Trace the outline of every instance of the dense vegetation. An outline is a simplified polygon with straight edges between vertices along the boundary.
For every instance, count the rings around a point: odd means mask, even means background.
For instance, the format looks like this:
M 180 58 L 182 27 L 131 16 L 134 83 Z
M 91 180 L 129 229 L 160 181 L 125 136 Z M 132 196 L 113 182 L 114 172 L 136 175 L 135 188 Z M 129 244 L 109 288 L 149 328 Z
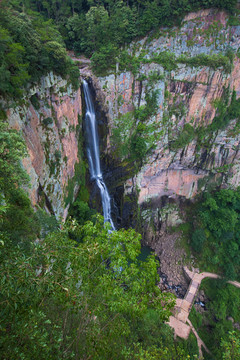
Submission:
M 92 218 L 92 212 L 79 200 L 73 207 L 72 214 L 78 219 L 72 220 L 60 231 L 55 220 L 40 210 L 34 213 L 27 195 L 19 186 L 27 186 L 28 179 L 21 166 L 21 160 L 25 153 L 25 146 L 20 134 L 13 130 L 9 130 L 3 118 L 1 124 L 0 168 L 0 260 L 1 282 L 0 309 L 0 349 L 2 359 L 87 359 L 172 359 L 186 359 L 188 353 L 193 354 L 197 347 L 193 338 L 189 344 L 184 342 L 175 343 L 170 328 L 162 323 L 168 318 L 173 302 L 171 295 L 162 293 L 157 286 L 157 263 L 152 255 L 144 262 L 139 261 L 140 247 L 140 236 L 131 229 L 110 233 L 99 216 Z
M 240 190 L 223 189 L 212 193 L 206 192 L 195 207 L 195 211 L 191 216 L 191 222 L 192 226 L 190 231 L 191 245 L 198 257 L 203 269 L 219 273 L 232 280 L 239 277 L 240 263 L 240 239 L 239 235 L 240 227 Z
M 168 309 L 171 305 L 171 300 L 167 294 L 163 295 L 156 286 L 157 272 L 154 257 L 149 257 L 147 262 L 138 265 L 137 256 L 140 250 L 139 236 L 132 230 L 115 232 L 110 236 L 102 221 L 98 221 L 94 224 L 90 222 L 79 228 L 76 222 L 70 223 L 71 231 L 75 230 L 81 239 L 81 244 L 77 247 L 75 241 L 68 239 L 68 229 L 51 234 L 43 241 L 28 244 L 28 251 L 24 246 L 24 241 L 16 246 L 7 238 L 1 246 L 1 340 L 0 344 L 2 358 L 37 359 L 77 359 L 81 358 L 108 359 L 114 358 L 123 359 L 128 358 L 129 354 L 134 358 L 134 354 L 146 350 L 144 340 L 140 345 L 136 331 L 152 312 L 155 320 L 163 327 L 162 323 L 169 315 Z M 164 350 L 159 348 L 158 353 Z
M 139 261 L 140 247 L 140 236 L 133 230 L 122 230 L 110 234 L 102 219 L 92 211 L 81 196 L 69 211 L 72 217 L 62 231 L 54 218 L 45 214 L 40 208 L 34 213 L 25 190 L 28 186 L 28 178 L 21 165 L 21 160 L 27 152 L 20 133 L 8 129 L 5 112 L 0 108 L 0 259 L 1 281 L 0 308 L 0 351 L 3 359 L 131 359 L 177 359 L 195 358 L 197 352 L 196 340 L 192 334 L 187 342 L 174 342 L 172 331 L 164 323 L 174 302 L 169 294 L 161 293 L 156 285 L 158 278 L 156 261 L 152 255 L 144 262 Z M 51 71 L 69 79 L 74 86 L 78 87 L 78 70 L 68 56 L 65 48 L 72 49 L 77 53 L 92 57 L 92 63 L 96 71 L 103 72 L 113 66 L 118 58 L 120 69 L 128 68 L 136 75 L 140 60 L 123 51 L 125 44 L 161 25 L 168 26 L 179 23 L 186 12 L 200 8 L 215 7 L 234 13 L 236 0 L 161 0 L 145 1 L 43 0 L 2 0 L 0 10 L 0 95 L 6 98 L 21 98 L 29 84 L 37 82 L 41 76 Z M 207 263 L 209 268 L 233 278 L 239 273 L 240 191 L 222 190 L 205 195 L 196 206 L 191 228 L 191 245 L 194 251 L 200 253 L 200 264 Z M 157 93 L 150 86 L 145 105 L 117 119 L 112 139 L 121 158 L 128 158 L 141 164 L 146 154 L 153 148 L 160 133 L 156 124 L 147 122 L 155 113 Z M 239 340 L 234 333 L 226 334 L 234 328 L 226 317 L 231 316 L 238 322 L 239 295 L 231 289 L 221 292 L 213 287 L 205 290 L 213 303 L 206 321 L 195 325 L 201 331 L 201 326 L 211 332 L 211 338 L 223 347 L 211 349 L 217 358 L 234 359 L 239 355 Z M 191 65 L 197 61 L 213 67 L 218 66 L 229 68 L 230 62 L 228 56 L 174 59 L 170 53 L 166 61 L 166 54 L 160 54 L 152 60 L 170 69 L 178 62 L 187 62 Z M 214 119 L 212 131 L 224 126 L 234 117 L 239 116 L 239 103 L 233 95 L 231 104 Z M 186 143 L 196 135 L 190 127 L 185 126 L 181 141 Z M 46 126 L 53 120 L 47 117 L 44 122 Z M 228 314 L 227 307 L 233 311 Z M 179 146 L 175 140 L 175 149 Z
M 1 112 L 0 153 L 0 251 L 1 290 L 0 299 L 0 350 L 2 359 L 80 359 L 160 359 L 184 359 L 197 348 L 184 342 L 174 343 L 172 331 L 164 323 L 170 314 L 169 310 L 174 303 L 170 294 L 162 293 L 156 285 L 158 277 L 156 260 L 152 255 L 144 262 L 139 261 L 140 247 L 140 236 L 133 230 L 122 230 L 110 234 L 100 217 L 91 218 L 93 214 L 80 199 L 74 206 L 71 213 L 78 220 L 70 220 L 66 227 L 60 231 L 56 220 L 46 214 L 40 209 L 34 213 L 26 193 L 21 187 L 28 187 L 28 178 L 22 167 L 21 162 L 26 153 L 25 145 L 20 133 L 8 128 L 4 112 Z
M 117 156 L 121 159 L 126 159 L 131 162 L 135 161 L 136 164 L 141 165 L 149 152 L 152 149 L 156 146 L 157 142 L 161 135 L 159 128 L 160 123 L 148 121 L 157 113 L 157 101 L 158 91 L 152 89 L 150 79 L 149 81 L 145 98 L 146 105 L 143 105 L 115 119 L 111 139 L 112 146 L 115 151 Z M 118 98 L 119 102 L 121 102 L 121 97 Z
M 0 9 L 0 95 L 15 97 L 20 97 L 23 92 L 23 88 L 32 83 L 37 82 L 41 76 L 51 71 L 64 77 L 69 77 L 72 84 L 77 87 L 78 70 L 66 53 L 65 45 L 59 32 L 51 20 L 45 20 L 40 14 L 29 11 L 27 13 L 18 11 L 13 8 L 7 6 L 2 3 Z
M 84 54 L 92 57 L 93 66 L 97 71 L 107 69 L 114 65 L 125 44 L 130 43 L 133 39 L 146 35 L 149 31 L 154 30 L 161 26 L 170 26 L 180 23 L 186 13 L 190 11 L 212 7 L 226 10 L 230 13 L 234 13 L 237 0 L 163 0 L 135 1 L 109 0 L 105 1 L 83 0 L 11 0 L 2 2 L 2 6 L 5 4 L 13 9 L 15 16 L 19 12 L 16 18 L 21 27 L 28 17 L 35 18 L 31 24 L 28 19 L 25 28 L 26 43 L 32 41 L 33 47 L 32 57 L 36 56 L 36 52 L 40 41 L 43 45 L 39 51 L 40 61 L 35 63 L 36 67 L 40 66 L 44 69 L 49 66 L 54 58 L 61 57 L 64 61 L 64 55 L 61 46 L 62 45 L 57 28 L 62 36 L 68 49 L 72 49 L 78 54 Z M 46 37 L 51 39 L 55 44 L 46 44 Z M 22 45 L 22 41 L 14 36 L 13 40 Z M 52 25 L 51 19 L 53 19 L 56 26 Z M 62 67 L 56 71 L 63 71 Z M 18 71 L 27 71 L 22 68 Z M 30 29 L 35 30 L 30 34 Z M 36 40 L 36 35 L 41 36 Z M 28 46 L 25 50 L 30 50 Z
M 203 289 L 208 300 L 206 306 L 206 310 L 203 314 L 197 313 L 193 306 L 190 316 L 191 321 L 208 348 L 211 352 L 211 354 L 205 354 L 205 359 L 211 360 L 216 359 L 221 359 L 222 353 L 225 352 L 225 359 L 240 359 L 240 333 L 239 329 L 240 315 L 239 309 L 240 305 L 240 291 L 232 285 L 228 284 L 221 280 L 211 279 L 205 279 L 200 287 Z M 231 342 L 233 344 L 229 346 Z

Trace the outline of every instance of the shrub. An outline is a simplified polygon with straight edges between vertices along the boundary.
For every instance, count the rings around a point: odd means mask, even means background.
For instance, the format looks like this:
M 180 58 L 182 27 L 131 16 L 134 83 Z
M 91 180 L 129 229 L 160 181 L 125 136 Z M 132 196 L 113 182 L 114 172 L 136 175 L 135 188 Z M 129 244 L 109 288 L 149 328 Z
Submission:
M 48 118 L 44 118 L 42 122 L 45 126 L 51 125 L 53 123 L 53 119 L 50 117 L 46 117 Z
M 31 96 L 30 100 L 33 106 L 36 110 L 39 110 L 40 108 L 40 104 L 37 94 L 35 94 Z
M 177 149 L 185 147 L 188 144 L 193 140 L 196 134 L 194 129 L 193 126 L 188 123 L 185 123 L 182 130 L 180 133 L 177 138 L 170 143 L 170 148 L 173 149 Z
M 205 232 L 203 229 L 198 229 L 193 232 L 191 240 L 191 244 L 194 251 L 198 253 L 201 253 L 205 242 L 206 241 L 206 237 Z

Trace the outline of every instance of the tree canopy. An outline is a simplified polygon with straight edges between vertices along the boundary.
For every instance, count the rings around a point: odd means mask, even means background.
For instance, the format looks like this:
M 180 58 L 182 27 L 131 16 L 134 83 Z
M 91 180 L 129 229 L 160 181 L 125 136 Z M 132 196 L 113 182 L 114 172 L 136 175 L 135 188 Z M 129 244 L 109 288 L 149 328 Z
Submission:
M 110 359 L 114 358 L 123 359 L 127 358 L 129 353 L 134 354 L 134 349 L 138 342 L 133 329 L 148 311 L 152 308 L 161 324 L 167 319 L 174 301 L 171 294 L 162 293 L 157 286 L 157 270 L 156 261 L 153 256 L 149 256 L 146 262 L 139 261 L 138 256 L 140 252 L 140 235 L 136 234 L 134 230 L 121 230 L 110 234 L 102 219 L 98 217 L 96 223 L 88 222 L 83 226 L 79 227 L 75 220 L 69 224 L 70 230 L 78 233 L 82 240 L 79 245 L 68 237 L 68 228 L 50 235 L 43 241 L 31 244 L 31 251 L 25 253 L 17 246 L 6 243 L 1 249 L 1 296 L 0 303 L 6 305 L 1 310 L 1 354 L 7 358 L 33 359 L 65 359 L 78 358 Z
M 197 210 L 195 214 L 195 221 L 194 226 L 195 230 L 192 234 L 191 241 L 192 249 L 200 253 L 200 257 L 209 269 L 219 271 L 228 278 L 234 279 L 239 276 L 240 256 L 240 190 L 223 189 L 210 193 L 205 193 L 198 203 Z
M 12 6 L 3 1 L 0 7 L 0 95 L 4 96 L 19 97 L 23 94 L 23 88 L 30 83 L 37 82 L 41 76 L 47 74 L 50 70 L 64 77 L 70 77 L 74 85 L 77 86 L 76 81 L 76 76 L 78 73 L 78 69 L 67 55 L 64 42 L 61 35 L 52 20 L 43 18 L 39 13 L 31 11 L 29 7 L 27 12 L 23 7 L 17 6 L 18 2 L 13 2 Z
M 120 49 L 137 37 L 145 36 L 150 31 L 154 31 L 160 26 L 166 26 L 179 25 L 185 14 L 191 11 L 195 11 L 204 8 L 214 8 L 223 9 L 233 14 L 236 9 L 237 0 L 200 0 L 196 1 L 190 0 L 130 0 L 126 1 L 118 0 L 103 0 L 99 1 L 91 0 L 15 0 L 6 1 L 6 0 L 1 3 L 21 15 L 21 19 L 16 18 L 16 24 L 27 20 L 25 18 L 30 16 L 38 19 L 38 28 L 34 27 L 34 31 L 28 32 L 23 31 L 29 44 L 33 44 L 33 48 L 31 52 L 33 57 L 35 48 L 37 33 L 39 36 L 39 31 L 46 33 L 43 29 L 47 24 L 47 28 L 55 28 L 50 31 L 49 35 L 55 31 L 55 38 L 58 29 L 62 36 L 68 49 L 72 49 L 78 54 L 84 54 L 88 56 L 96 55 L 95 62 L 98 67 L 98 62 L 101 64 L 103 58 L 106 59 L 106 64 L 105 69 L 115 63 L 116 59 L 119 55 Z M 35 60 L 37 66 L 45 67 L 49 66 L 47 58 L 49 53 L 46 50 L 39 58 L 39 62 Z M 112 49 L 116 47 L 117 51 L 111 53 L 111 62 L 108 58 L 108 51 L 105 49 Z M 23 30 L 32 26 L 29 22 L 23 26 Z M 54 20 L 54 27 L 51 21 Z

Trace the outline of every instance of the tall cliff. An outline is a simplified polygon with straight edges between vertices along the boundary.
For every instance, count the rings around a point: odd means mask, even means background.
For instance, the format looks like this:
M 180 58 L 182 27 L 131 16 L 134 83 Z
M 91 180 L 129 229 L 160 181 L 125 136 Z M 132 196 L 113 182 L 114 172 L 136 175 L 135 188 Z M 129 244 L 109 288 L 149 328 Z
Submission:
M 66 217 L 68 207 L 79 188 L 79 184 L 84 183 L 85 171 L 81 156 L 79 135 L 81 134 L 82 104 L 80 87 L 78 90 L 74 90 L 71 85 L 61 78 L 50 73 L 48 76 L 43 77 L 38 85 L 31 88 L 21 101 L 20 103 L 5 103 L 5 107 L 8 107 L 7 114 L 10 127 L 21 131 L 25 140 L 29 156 L 23 160 L 23 165 L 29 174 L 31 187 L 28 189 L 31 201 L 33 205 L 39 204 L 59 219 Z
M 153 34 L 131 44 L 130 48 L 123 50 L 123 55 L 116 67 L 115 72 L 95 79 L 98 98 L 105 110 L 110 126 L 107 153 L 114 158 L 121 159 L 122 165 L 132 169 L 132 177 L 124 182 L 125 203 L 122 207 L 122 215 L 124 225 L 136 225 L 136 217 L 144 235 L 144 242 L 154 248 L 160 259 L 161 269 L 174 284 L 184 284 L 182 270 L 185 254 L 183 247 L 179 245 L 182 234 L 168 233 L 168 228 L 179 224 L 185 220 L 184 205 L 207 188 L 218 186 L 236 188 L 240 183 L 239 153 L 240 135 L 239 127 L 240 113 L 240 61 L 239 57 L 240 33 L 240 26 L 232 26 L 226 13 L 211 9 L 189 14 L 184 20 L 180 28 L 163 28 Z M 134 214 L 132 204 L 136 198 L 141 211 Z M 142 164 L 137 157 L 145 153 Z M 135 158 L 130 157 L 132 149 L 136 151 Z M 153 103 L 155 109 L 147 111 Z M 138 169 L 131 164 L 138 163 Z
M 100 93 L 105 95 L 100 100 L 105 102 L 105 107 L 111 126 L 111 130 L 122 125 L 118 120 L 124 114 L 129 114 L 142 106 L 146 105 L 146 97 L 150 92 L 157 91 L 157 112 L 148 119 L 148 123 L 155 123 L 159 127 L 155 134 L 157 147 L 150 152 L 144 164 L 133 180 L 129 180 L 126 184 L 126 192 L 132 191 L 132 186 L 138 187 L 139 191 L 138 201 L 140 205 L 151 198 L 167 196 L 173 198 L 180 196 L 187 198 L 192 198 L 210 181 L 217 180 L 229 186 L 237 186 L 240 180 L 239 173 L 239 145 L 240 135 L 235 118 L 230 118 L 226 127 L 218 124 L 214 127 L 210 127 L 211 122 L 217 123 L 217 115 L 224 116 L 231 102 L 231 97 L 234 89 L 236 96 L 235 101 L 240 97 L 240 60 L 238 56 L 240 26 L 230 26 L 226 13 L 213 10 L 204 10 L 186 16 L 181 28 L 161 29 L 158 34 L 151 35 L 133 43 L 128 51 L 130 62 L 125 68 L 133 71 L 121 71 L 121 59 L 115 73 L 99 78 L 96 84 Z M 115 152 L 115 145 L 110 137 L 108 151 Z M 224 102 L 225 108 L 221 111 L 221 106 Z
M 125 182 L 125 195 L 138 189 L 138 204 L 144 204 L 152 199 L 167 199 L 192 198 L 209 183 L 218 181 L 229 186 L 237 186 L 239 182 L 239 142 L 240 138 L 237 120 L 233 117 L 226 120 L 228 111 L 231 106 L 233 90 L 235 103 L 240 95 L 240 61 L 238 55 L 240 26 L 230 26 L 226 13 L 213 10 L 206 10 L 190 14 L 185 18 L 181 28 L 162 29 L 132 44 L 123 54 L 113 73 L 99 78 L 93 77 L 97 98 L 107 116 L 109 125 L 109 133 L 106 151 L 111 157 L 121 159 L 125 165 L 128 155 L 117 153 L 115 140 L 112 134 L 118 127 L 120 142 L 131 138 L 133 131 L 141 122 L 140 110 L 147 104 L 150 94 L 155 94 L 156 108 L 145 121 L 147 125 L 154 125 L 153 130 L 147 133 L 144 140 L 149 148 L 142 166 L 134 173 L 134 177 Z M 80 89 L 76 91 L 64 80 L 51 74 L 43 79 L 38 86 L 31 88 L 21 105 L 11 106 L 8 115 L 10 126 L 22 131 L 27 145 L 29 156 L 23 162 L 31 178 L 30 196 L 33 204 L 43 202 L 58 218 L 65 217 L 67 208 L 85 175 L 85 170 L 81 156 L 79 139 L 82 110 Z M 83 76 L 92 75 L 86 67 L 79 69 Z M 220 113 L 221 119 L 217 122 Z M 217 124 L 214 128 L 211 124 Z

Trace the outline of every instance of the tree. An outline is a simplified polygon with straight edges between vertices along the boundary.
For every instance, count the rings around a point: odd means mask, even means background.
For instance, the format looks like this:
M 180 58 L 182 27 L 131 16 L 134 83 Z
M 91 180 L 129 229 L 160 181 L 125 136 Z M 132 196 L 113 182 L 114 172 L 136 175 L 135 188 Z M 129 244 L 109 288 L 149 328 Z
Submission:
M 21 159 L 27 155 L 25 143 L 20 133 L 12 129 L 8 129 L 7 123 L 0 119 L 0 189 L 6 194 L 8 188 L 11 187 L 26 185 L 28 181 L 28 177 L 22 167 L 21 163 Z M 8 183 L 11 178 L 11 184 Z
M 96 49 L 99 49 L 100 47 L 105 45 L 109 40 L 110 31 L 109 26 L 109 18 L 107 10 L 102 6 L 92 6 L 86 15 L 87 33 L 87 37 L 89 45 L 88 45 L 92 52 Z M 113 44 L 110 45 L 114 46 Z
M 139 263 L 137 257 L 140 251 L 140 236 L 132 229 L 109 233 L 108 228 L 103 226 L 103 220 L 100 216 L 95 225 L 91 221 L 79 228 L 76 222 L 70 223 L 66 229 L 48 236 L 43 242 L 32 243 L 28 257 L 18 248 L 7 245 L 2 247 L 0 255 L 1 281 L 1 339 L 2 357 L 26 359 L 77 359 L 81 358 L 108 359 L 128 359 L 127 355 L 135 349 L 132 333 L 134 323 L 143 317 L 148 309 L 154 309 L 162 322 L 168 319 L 170 309 L 174 302 L 171 294 L 163 294 L 156 285 L 157 277 L 156 261 L 151 255 L 145 263 Z M 80 231 L 83 236 L 83 242 L 77 246 L 75 242 L 68 239 L 68 228 L 72 231 Z
M 194 250 L 200 252 L 203 262 L 213 271 L 222 271 L 224 276 L 233 280 L 239 273 L 240 261 L 239 248 L 240 250 L 240 240 L 239 236 L 240 232 L 240 190 L 222 189 L 211 193 L 205 193 L 199 202 L 197 207 L 195 229 L 191 236 L 191 244 Z
M 221 343 L 221 348 L 223 352 L 222 357 L 223 360 L 236 360 L 240 358 L 240 336 L 235 331 L 231 331 L 228 335 L 228 340 L 222 340 Z

